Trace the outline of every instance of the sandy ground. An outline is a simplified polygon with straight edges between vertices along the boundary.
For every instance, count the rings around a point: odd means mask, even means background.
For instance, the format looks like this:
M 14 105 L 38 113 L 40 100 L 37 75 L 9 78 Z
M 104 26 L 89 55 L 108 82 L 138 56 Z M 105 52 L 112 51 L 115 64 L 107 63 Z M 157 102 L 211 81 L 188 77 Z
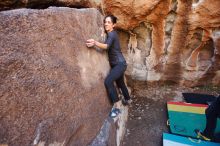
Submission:
M 132 88 L 134 89 L 133 94 L 134 95 L 132 104 L 129 107 L 129 118 L 127 124 L 127 128 L 124 139 L 122 143 L 123 146 L 162 146 L 162 132 L 169 132 L 169 128 L 167 125 L 167 107 L 166 105 L 167 101 L 183 101 L 182 92 L 190 92 L 217 95 L 220 90 L 220 87 L 211 87 L 205 86 L 207 87 L 186 88 L 174 86 L 168 86 L 156 85 L 152 86 L 140 85 L 136 85 Z

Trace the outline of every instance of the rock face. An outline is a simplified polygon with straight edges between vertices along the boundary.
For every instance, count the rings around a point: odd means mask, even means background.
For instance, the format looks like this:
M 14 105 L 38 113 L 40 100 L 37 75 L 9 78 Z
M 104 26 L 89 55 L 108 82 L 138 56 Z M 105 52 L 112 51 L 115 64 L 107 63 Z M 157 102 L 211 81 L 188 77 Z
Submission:
M 46 8 L 50 6 L 63 6 L 79 8 L 85 8 L 94 7 L 101 8 L 102 2 L 101 0 L 0 0 L 0 10 L 4 10 L 18 8 Z
M 44 145 L 64 145 L 68 146 L 77 145 L 88 145 L 95 138 L 110 110 L 110 106 L 103 83 L 106 75 L 109 69 L 108 61 L 105 52 L 93 49 L 88 49 L 85 45 L 85 40 L 89 38 L 102 39 L 102 16 L 96 9 L 87 9 L 55 8 L 53 7 L 45 10 L 34 10 L 22 9 L 0 12 L 0 109 L 0 144 L 6 144 L 15 146 Z

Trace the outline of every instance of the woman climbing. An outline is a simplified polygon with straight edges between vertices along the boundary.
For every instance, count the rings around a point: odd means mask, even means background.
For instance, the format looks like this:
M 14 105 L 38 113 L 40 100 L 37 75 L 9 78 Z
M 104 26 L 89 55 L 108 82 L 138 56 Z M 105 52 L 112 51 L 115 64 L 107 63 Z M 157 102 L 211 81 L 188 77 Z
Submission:
M 129 104 L 131 100 L 128 90 L 124 82 L 124 73 L 127 67 L 126 61 L 121 51 L 119 40 L 117 33 L 114 29 L 115 25 L 116 25 L 117 19 L 115 16 L 111 15 L 107 15 L 104 19 L 104 29 L 107 36 L 105 42 L 106 43 L 101 43 L 93 39 L 89 39 L 86 43 L 87 47 L 93 47 L 95 46 L 101 49 L 107 50 L 108 52 L 109 64 L 110 62 L 111 69 L 105 80 L 105 85 L 108 95 L 110 99 L 114 105 L 110 113 L 110 117 L 114 118 L 115 117 L 120 113 L 119 105 L 118 105 L 120 100 L 117 93 L 116 88 L 113 83 L 116 82 L 118 88 L 121 89 L 122 93 L 124 97 L 122 100 L 122 104 L 124 105 L 128 105 Z

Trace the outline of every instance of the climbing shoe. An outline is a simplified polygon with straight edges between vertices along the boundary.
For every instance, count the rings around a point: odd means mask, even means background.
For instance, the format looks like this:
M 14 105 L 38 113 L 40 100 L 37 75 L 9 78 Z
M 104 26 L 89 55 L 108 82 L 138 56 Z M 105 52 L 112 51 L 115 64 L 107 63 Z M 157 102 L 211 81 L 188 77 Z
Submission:
M 194 130 L 197 135 L 197 138 L 207 141 L 210 141 L 211 139 L 205 136 L 204 135 L 199 129 L 196 129 Z
M 121 112 L 120 109 L 116 108 L 112 108 L 112 109 L 109 115 L 111 118 L 114 118 L 118 116 L 118 114 L 122 113 Z

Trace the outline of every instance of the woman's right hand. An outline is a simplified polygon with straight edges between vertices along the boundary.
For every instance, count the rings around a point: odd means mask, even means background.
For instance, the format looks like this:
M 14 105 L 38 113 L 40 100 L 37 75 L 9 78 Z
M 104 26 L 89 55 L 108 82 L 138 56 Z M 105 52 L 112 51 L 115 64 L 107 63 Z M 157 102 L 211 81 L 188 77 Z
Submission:
M 91 47 L 95 46 L 95 40 L 94 39 L 90 39 L 86 41 L 86 43 L 87 47 Z
M 88 39 L 86 42 L 87 47 L 91 48 L 92 47 L 96 46 L 97 48 L 104 49 L 104 50 L 107 49 L 107 44 L 104 44 L 94 40 L 95 39 Z

